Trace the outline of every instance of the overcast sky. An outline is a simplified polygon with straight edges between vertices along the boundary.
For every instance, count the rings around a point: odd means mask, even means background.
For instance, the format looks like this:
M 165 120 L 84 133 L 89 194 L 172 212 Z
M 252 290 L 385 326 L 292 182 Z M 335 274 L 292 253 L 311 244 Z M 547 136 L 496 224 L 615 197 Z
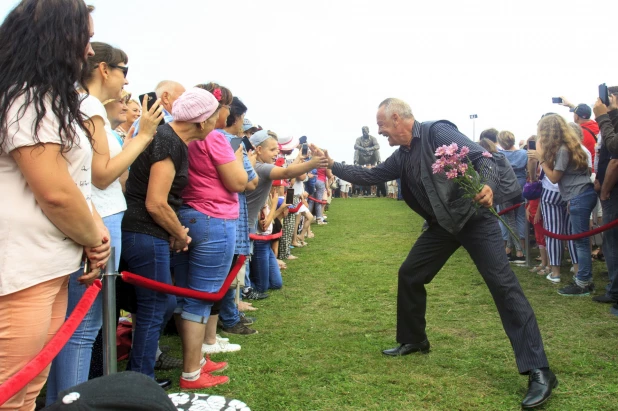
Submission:
M 385 139 L 377 134 L 375 115 L 379 102 L 388 97 L 398 97 L 409 103 L 417 120 L 449 119 L 464 133 L 472 138 L 473 129 L 469 114 L 478 114 L 475 136 L 488 127 L 513 131 L 518 140 L 535 133 L 537 121 L 544 112 L 555 111 L 571 119 L 568 109 L 551 104 L 551 97 L 565 95 L 574 103 L 594 104 L 599 84 L 618 85 L 618 69 L 615 38 L 616 2 L 608 0 L 589 2 L 564 0 L 468 1 L 315 0 L 306 2 L 269 0 L 210 1 L 206 0 L 89 0 L 96 8 L 94 41 L 102 41 L 123 49 L 129 55 L 129 90 L 137 95 L 152 90 L 161 79 L 177 80 L 187 87 L 214 80 L 231 89 L 249 107 L 247 118 L 282 135 L 307 135 L 310 141 L 328 149 L 336 160 L 352 161 L 354 142 L 365 124 L 380 142 L 383 160 L 393 151 Z M 0 16 L 4 16 L 19 2 L 12 0 L 0 0 Z

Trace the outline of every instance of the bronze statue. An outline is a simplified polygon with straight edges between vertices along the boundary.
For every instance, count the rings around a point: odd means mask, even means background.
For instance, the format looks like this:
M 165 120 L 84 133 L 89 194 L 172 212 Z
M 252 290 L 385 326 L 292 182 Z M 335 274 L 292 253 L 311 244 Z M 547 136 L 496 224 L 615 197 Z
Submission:
M 380 162 L 379 145 L 377 139 L 374 137 L 369 135 L 369 128 L 365 125 L 362 129 L 363 136 L 356 139 L 355 147 L 354 165 L 370 165 L 374 166 Z

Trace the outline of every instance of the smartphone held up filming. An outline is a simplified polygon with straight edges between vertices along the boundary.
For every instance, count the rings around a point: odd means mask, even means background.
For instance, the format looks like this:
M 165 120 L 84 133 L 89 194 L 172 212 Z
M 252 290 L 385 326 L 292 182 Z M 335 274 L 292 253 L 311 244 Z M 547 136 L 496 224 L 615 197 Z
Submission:
M 599 98 L 601 101 L 605 106 L 609 106 L 610 105 L 609 94 L 608 88 L 604 82 L 603 84 L 599 85 L 598 89 L 599 91 Z
M 552 103 L 555 104 L 559 104 L 563 103 L 563 101 L 561 97 L 553 97 L 552 99 Z
M 531 140 L 529 141 L 528 142 L 528 149 L 531 150 L 536 150 L 536 141 L 532 140 Z
M 139 95 L 139 100 L 140 104 L 142 104 L 145 96 L 147 96 L 147 100 L 146 107 L 142 107 L 142 111 L 149 111 L 157 100 L 157 97 L 155 92 L 148 92 L 150 93 Z M 160 125 L 161 125 L 165 124 L 165 120 L 163 118 L 159 124 Z
M 294 189 L 291 189 L 291 188 L 287 190 L 286 197 L 286 204 L 291 205 L 293 204 L 294 196 Z

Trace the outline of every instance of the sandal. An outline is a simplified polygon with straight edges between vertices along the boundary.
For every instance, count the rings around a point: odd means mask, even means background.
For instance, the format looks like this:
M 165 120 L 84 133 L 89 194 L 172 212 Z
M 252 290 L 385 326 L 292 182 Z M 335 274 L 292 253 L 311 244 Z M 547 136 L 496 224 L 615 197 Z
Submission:
M 277 259 L 277 260 L 280 270 L 284 270 L 287 269 L 287 266 L 285 262 L 281 260 Z

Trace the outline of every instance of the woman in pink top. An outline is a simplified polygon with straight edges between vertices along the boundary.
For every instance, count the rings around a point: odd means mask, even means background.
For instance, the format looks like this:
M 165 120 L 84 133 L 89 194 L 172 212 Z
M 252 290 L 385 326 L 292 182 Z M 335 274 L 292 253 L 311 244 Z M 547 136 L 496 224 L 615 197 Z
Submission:
M 236 239 L 236 220 L 239 214 L 238 193 L 244 191 L 248 177 L 243 165 L 243 157 L 242 146 L 234 153 L 228 140 L 221 132 L 213 131 L 202 141 L 191 143 L 188 148 L 189 170 L 189 181 L 183 193 L 183 205 L 179 211 L 179 219 L 182 225 L 189 229 L 188 235 L 193 239 L 187 251 L 177 255 L 174 262 L 176 283 L 179 286 L 205 292 L 218 292 L 230 270 L 233 259 Z M 206 332 L 206 325 L 210 316 L 213 302 L 187 298 L 178 298 L 175 312 L 182 341 L 184 365 L 181 380 L 181 389 L 197 389 L 211 387 L 219 382 L 209 374 L 223 368 L 228 364 L 211 362 L 202 357 L 202 346 Z M 213 94 L 216 98 L 218 94 L 214 89 Z

